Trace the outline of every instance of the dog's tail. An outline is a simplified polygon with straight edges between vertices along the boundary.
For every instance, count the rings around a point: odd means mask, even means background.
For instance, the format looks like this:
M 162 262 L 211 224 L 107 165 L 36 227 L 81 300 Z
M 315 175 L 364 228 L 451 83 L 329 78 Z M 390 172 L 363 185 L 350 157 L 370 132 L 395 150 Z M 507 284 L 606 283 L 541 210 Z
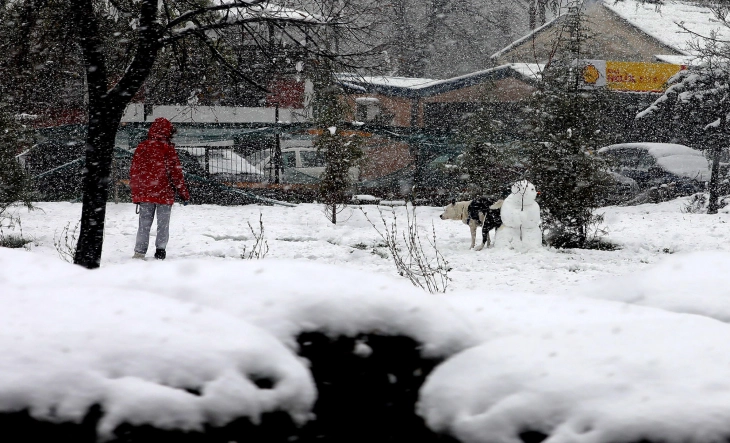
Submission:
M 500 209 L 502 206 L 504 201 L 505 200 L 501 199 L 493 203 L 493 204 L 488 208 L 493 210 Z

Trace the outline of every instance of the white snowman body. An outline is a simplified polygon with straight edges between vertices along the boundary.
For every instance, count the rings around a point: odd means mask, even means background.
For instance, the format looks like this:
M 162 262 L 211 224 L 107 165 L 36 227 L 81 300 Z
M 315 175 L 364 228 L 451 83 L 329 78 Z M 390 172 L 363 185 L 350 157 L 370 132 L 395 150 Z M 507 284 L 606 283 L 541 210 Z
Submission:
M 542 247 L 542 233 L 540 227 L 541 222 L 539 205 L 535 201 L 537 194 L 534 184 L 524 180 L 513 184 L 510 195 L 503 202 L 500 213 L 502 221 L 502 225 L 497 232 L 495 243 L 495 247 L 516 249 L 522 251 L 536 249 Z

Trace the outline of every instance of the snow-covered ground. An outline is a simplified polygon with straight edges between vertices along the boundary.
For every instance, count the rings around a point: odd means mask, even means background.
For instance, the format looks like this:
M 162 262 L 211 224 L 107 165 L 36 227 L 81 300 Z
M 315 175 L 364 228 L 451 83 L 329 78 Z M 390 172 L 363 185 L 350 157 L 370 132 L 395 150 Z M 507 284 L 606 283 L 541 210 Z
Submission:
M 470 239 L 469 228 L 460 222 L 439 220 L 440 208 L 422 207 L 417 208 L 418 223 L 423 227 L 424 244 L 434 227 L 438 246 L 452 268 L 449 290 L 505 290 L 560 294 L 598 277 L 625 274 L 648 267 L 674 253 L 710 250 L 730 250 L 729 215 L 687 214 L 680 212 L 686 201 L 682 199 L 660 204 L 601 209 L 605 215 L 608 238 L 623 247 L 616 251 L 570 250 L 543 250 L 523 254 L 510 251 L 495 250 L 469 251 Z M 224 207 L 204 205 L 173 206 L 167 261 L 176 261 L 197 258 L 214 260 L 239 260 L 243 246 L 253 244 L 248 222 L 257 230 L 261 213 L 269 249 L 267 259 L 291 259 L 330 264 L 396 276 L 396 271 L 391 261 L 372 251 L 386 252 L 378 235 L 358 208 L 348 208 L 340 215 L 341 221 L 335 226 L 326 220 L 321 205 L 303 204 L 294 208 L 271 206 L 242 206 Z M 35 253 L 58 257 L 53 241 L 69 223 L 72 231 L 80 216 L 81 205 L 69 203 L 38 203 L 38 211 L 20 213 L 24 235 L 36 241 L 31 250 Z M 108 204 L 102 267 L 131 262 L 138 218 L 132 204 Z M 368 216 L 380 229 L 382 225 L 377 206 L 362 205 Z M 399 224 L 405 223 L 405 207 L 394 207 Z M 380 207 L 384 215 L 390 219 L 391 207 Z
M 306 420 L 316 393 L 305 362 L 295 356 L 297 333 L 314 330 L 349 335 L 372 331 L 411 336 L 423 344 L 423 354 L 446 358 L 425 383 L 417 410 L 434 430 L 450 433 L 465 442 L 519 442 L 519 433 L 528 430 L 546 433 L 552 442 L 604 443 L 622 441 L 709 442 L 730 437 L 730 330 L 727 298 L 730 286 L 729 215 L 684 214 L 685 198 L 660 204 L 603 208 L 609 239 L 622 247 L 617 251 L 541 250 L 522 253 L 506 250 L 469 251 L 469 229 L 459 221 L 441 221 L 439 208 L 419 207 L 417 212 L 424 239 L 435 229 L 438 247 L 451 266 L 452 281 L 446 294 L 429 295 L 398 276 L 374 229 L 356 207 L 343 212 L 338 226 L 327 222 L 320 206 L 274 207 L 174 206 L 167 261 L 131 259 L 137 220 L 133 204 L 109 204 L 102 269 L 90 272 L 61 261 L 53 244 L 69 222 L 72 230 L 80 215 L 80 204 L 39 202 L 37 211 L 20 214 L 24 235 L 35 240 L 29 251 L 0 249 L 0 411 L 31 410 L 34 416 L 54 420 L 78 420 L 87 406 L 100 403 L 108 413 L 99 429 L 108 433 L 118 422 L 151 423 L 164 428 L 199 429 L 203 423 L 224 424 L 237 416 L 253 417 L 280 408 L 299 421 Z M 241 260 L 242 248 L 253 246 L 249 223 L 257 230 L 262 216 L 269 252 L 265 260 Z M 386 219 L 395 213 L 402 226 L 407 207 L 381 208 Z M 382 229 L 377 206 L 362 206 L 370 218 Z M 273 389 L 258 388 L 256 379 L 271 379 Z M 367 358 L 366 342 L 352 351 Z

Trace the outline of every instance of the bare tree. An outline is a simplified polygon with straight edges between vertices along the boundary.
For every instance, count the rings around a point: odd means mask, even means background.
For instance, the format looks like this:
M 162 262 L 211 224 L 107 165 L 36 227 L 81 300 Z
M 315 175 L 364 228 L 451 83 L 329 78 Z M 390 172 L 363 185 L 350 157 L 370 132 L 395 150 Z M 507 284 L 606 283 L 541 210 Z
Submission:
M 19 0 L 11 5 L 18 22 L 24 24 L 28 40 L 16 43 L 28 46 L 16 52 L 21 55 L 35 52 L 38 44 L 29 37 L 48 38 L 51 32 L 68 45 L 69 40 L 78 46 L 86 91 L 87 130 L 86 143 L 86 167 L 83 184 L 83 203 L 80 230 L 74 263 L 89 268 L 99 267 L 102 251 L 105 216 L 115 136 L 124 111 L 148 79 L 162 50 L 173 51 L 185 50 L 177 43 L 193 38 L 206 45 L 220 65 L 229 69 L 239 81 L 245 81 L 263 90 L 267 89 L 243 72 L 221 47 L 219 42 L 225 30 L 236 27 L 249 35 L 258 51 L 265 54 L 272 48 L 265 43 L 267 33 L 274 29 L 290 45 L 298 47 L 309 54 L 350 63 L 366 51 L 359 50 L 346 54 L 335 51 L 328 42 L 333 37 L 357 39 L 356 30 L 350 27 L 351 21 L 341 15 L 335 17 L 322 14 L 332 8 L 318 8 L 320 0 L 297 2 L 288 1 L 286 6 L 275 5 L 267 0 L 232 0 L 228 3 L 199 0 L 63 0 L 59 2 L 44 0 Z
M 493 0 L 394 0 L 384 4 L 377 16 L 371 18 L 372 28 L 380 31 L 373 36 L 373 41 L 386 55 L 383 72 L 389 75 L 440 78 L 450 77 L 485 68 L 490 62 L 489 56 L 506 45 L 527 30 L 527 20 L 521 17 L 526 14 L 528 0 L 509 2 Z

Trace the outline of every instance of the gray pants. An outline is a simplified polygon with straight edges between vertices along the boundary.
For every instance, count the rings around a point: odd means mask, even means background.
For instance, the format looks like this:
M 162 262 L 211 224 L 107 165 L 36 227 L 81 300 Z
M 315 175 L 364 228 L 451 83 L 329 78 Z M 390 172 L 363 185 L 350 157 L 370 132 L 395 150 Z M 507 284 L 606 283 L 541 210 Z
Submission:
M 144 254 L 147 252 L 151 227 L 156 211 L 157 215 L 157 232 L 155 245 L 157 249 L 166 249 L 169 237 L 169 227 L 172 205 L 168 205 L 151 203 L 139 203 L 139 225 L 134 252 Z

